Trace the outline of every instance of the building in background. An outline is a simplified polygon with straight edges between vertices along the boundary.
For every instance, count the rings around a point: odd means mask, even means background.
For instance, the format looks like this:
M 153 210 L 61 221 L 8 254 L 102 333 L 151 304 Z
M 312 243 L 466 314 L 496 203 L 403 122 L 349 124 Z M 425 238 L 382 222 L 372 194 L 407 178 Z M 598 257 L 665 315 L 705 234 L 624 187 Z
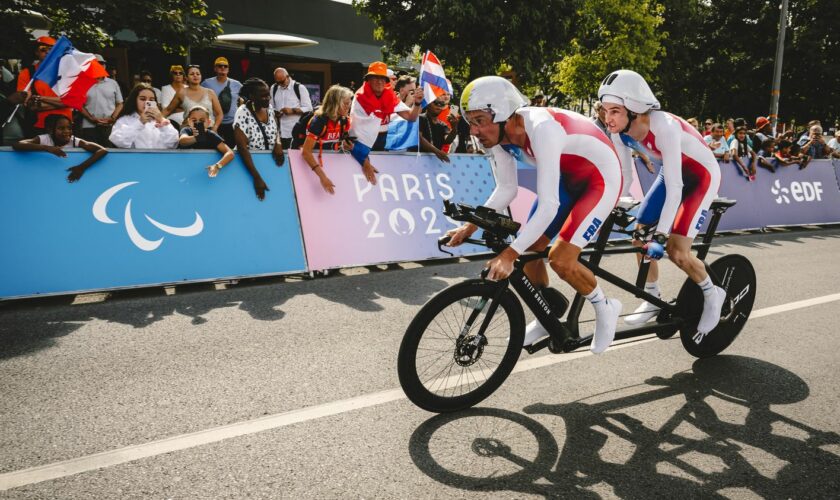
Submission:
M 318 43 L 309 46 L 287 47 L 257 40 L 249 42 L 225 42 L 220 40 L 211 48 L 190 50 L 189 63 L 201 65 L 204 78 L 213 77 L 213 62 L 217 56 L 225 56 L 230 62 L 230 77 L 242 81 L 256 75 L 272 84 L 274 67 L 283 66 L 289 71 L 293 79 L 308 86 L 313 97 L 322 95 L 331 84 L 358 86 L 369 63 L 382 58 L 381 45 L 373 37 L 375 26 L 366 16 L 358 14 L 349 3 L 330 0 L 291 1 L 287 0 L 207 0 L 210 9 L 222 11 L 224 35 L 270 34 L 304 38 Z M 168 68 L 173 64 L 186 64 L 185 58 L 164 53 L 161 49 L 138 41 L 130 31 L 117 34 L 117 48 L 104 49 L 103 55 L 118 67 L 118 79 L 130 87 L 132 76 L 142 69 L 152 71 L 156 87 L 169 83 Z

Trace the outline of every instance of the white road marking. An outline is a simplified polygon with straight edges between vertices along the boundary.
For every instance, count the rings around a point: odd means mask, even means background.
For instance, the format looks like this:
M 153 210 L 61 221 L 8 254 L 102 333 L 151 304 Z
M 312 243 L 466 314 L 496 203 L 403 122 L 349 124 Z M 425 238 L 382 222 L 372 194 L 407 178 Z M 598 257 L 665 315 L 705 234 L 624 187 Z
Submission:
M 392 389 L 277 414 L 150 442 L 31 468 L 0 474 L 0 491 L 109 467 L 137 460 L 217 442 L 231 438 L 253 434 L 264 431 L 405 399 L 402 389 Z M 749 319 L 754 319 L 840 300 L 840 293 L 754 310 Z M 547 355 L 520 361 L 512 373 L 519 373 L 593 355 L 587 350 L 560 355 Z M 611 351 L 657 340 L 656 335 L 622 341 L 613 345 Z

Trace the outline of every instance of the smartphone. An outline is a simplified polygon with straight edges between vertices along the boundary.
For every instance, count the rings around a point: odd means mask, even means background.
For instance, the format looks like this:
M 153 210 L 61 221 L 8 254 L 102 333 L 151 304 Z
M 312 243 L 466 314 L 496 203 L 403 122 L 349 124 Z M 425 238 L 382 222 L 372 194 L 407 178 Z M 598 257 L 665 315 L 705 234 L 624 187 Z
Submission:
M 155 106 L 155 103 L 151 101 L 146 101 L 145 104 L 145 110 L 147 111 L 151 109 Z
M 451 106 L 450 104 L 450 110 L 451 114 L 458 115 L 459 109 L 457 105 L 452 104 Z
M 200 135 L 205 133 L 205 126 L 204 122 L 200 121 L 195 123 L 195 127 L 197 131 L 198 134 Z

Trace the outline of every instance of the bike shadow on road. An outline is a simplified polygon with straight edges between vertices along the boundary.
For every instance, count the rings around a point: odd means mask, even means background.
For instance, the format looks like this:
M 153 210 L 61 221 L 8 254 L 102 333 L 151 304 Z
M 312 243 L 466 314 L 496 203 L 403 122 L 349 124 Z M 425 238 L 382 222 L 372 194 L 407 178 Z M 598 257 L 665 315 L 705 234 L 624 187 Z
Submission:
M 177 286 L 175 294 L 168 295 L 163 287 L 115 291 L 105 301 L 72 305 L 74 296 L 38 298 L 4 304 L 0 311 L 0 360 L 30 353 L 56 345 L 56 339 L 73 333 L 89 322 L 98 321 L 127 325 L 140 329 L 177 314 L 189 317 L 192 325 L 199 326 L 208 322 L 211 312 L 220 309 L 234 308 L 246 312 L 253 319 L 263 321 L 277 321 L 287 317 L 288 308 L 282 307 L 291 299 L 308 295 L 319 297 L 331 303 L 326 307 L 343 306 L 363 312 L 379 312 L 385 308 L 380 302 L 384 298 L 393 298 L 410 305 L 421 305 L 431 296 L 448 285 L 450 280 L 464 277 L 464 266 L 445 265 L 392 272 L 333 277 L 324 279 L 288 281 L 284 278 L 266 278 L 243 281 L 224 290 L 216 290 L 214 283 L 200 283 Z M 481 265 L 475 262 L 476 274 Z
M 559 404 L 535 404 L 524 408 L 522 413 L 490 408 L 477 408 L 458 413 L 439 415 L 424 422 L 410 437 L 409 452 L 416 466 L 431 478 L 448 486 L 473 491 L 519 492 L 547 497 L 598 498 L 604 495 L 626 498 L 688 497 L 723 498 L 734 496 L 773 498 L 832 498 L 840 491 L 840 437 L 834 432 L 825 432 L 775 411 L 771 408 L 805 401 L 809 394 L 808 386 L 799 376 L 775 364 L 740 356 L 720 356 L 695 362 L 690 372 L 679 373 L 670 378 L 651 378 L 631 395 L 608 399 L 599 394 L 596 402 L 579 401 Z M 561 417 L 566 432 L 557 437 L 542 424 L 525 414 Z M 656 413 L 655 405 L 671 408 L 664 400 L 679 401 L 677 410 Z

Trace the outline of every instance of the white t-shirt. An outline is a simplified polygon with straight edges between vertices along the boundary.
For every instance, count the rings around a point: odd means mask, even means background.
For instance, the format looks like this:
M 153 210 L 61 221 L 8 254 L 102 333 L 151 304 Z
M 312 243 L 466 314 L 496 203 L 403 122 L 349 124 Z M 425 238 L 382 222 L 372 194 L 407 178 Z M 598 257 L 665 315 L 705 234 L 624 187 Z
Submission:
M 270 106 L 272 113 L 283 108 L 300 108 L 303 114 L 314 109 L 306 86 L 289 78 L 289 85 L 285 88 L 276 83 L 270 86 L 271 97 Z M 299 121 L 301 115 L 284 115 L 280 117 L 280 136 L 283 138 L 291 138 L 293 126 Z M 297 97 L 294 88 L 297 84 L 300 95 L 300 98 Z

